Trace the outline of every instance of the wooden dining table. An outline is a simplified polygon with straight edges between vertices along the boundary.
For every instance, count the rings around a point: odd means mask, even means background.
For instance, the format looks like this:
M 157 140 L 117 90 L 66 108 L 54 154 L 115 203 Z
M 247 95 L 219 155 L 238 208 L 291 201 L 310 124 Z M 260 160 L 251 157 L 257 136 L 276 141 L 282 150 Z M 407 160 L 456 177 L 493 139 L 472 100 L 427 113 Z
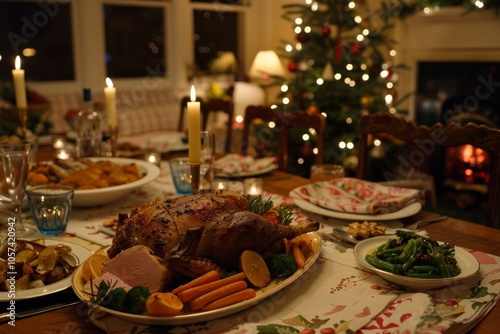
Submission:
M 0 326 L 0 333 L 80 333 L 90 334 L 104 333 L 90 321 L 87 314 L 87 306 L 82 302 L 77 304 L 25 318 L 16 319 L 14 327 L 2 322 Z M 428 225 L 423 228 L 429 236 L 441 241 L 453 242 L 455 245 L 495 255 L 500 256 L 500 230 L 487 227 L 451 217 L 444 220 Z M 264 176 L 264 190 L 268 192 L 287 196 L 292 189 L 310 183 L 309 179 L 278 171 L 275 171 Z M 500 327 L 500 306 L 496 305 L 470 333 L 497 333 Z M 430 212 L 422 211 L 414 216 L 402 219 L 403 223 L 408 224 L 425 217 L 430 217 L 436 214 Z M 36 298 L 32 300 L 34 304 L 38 302 Z

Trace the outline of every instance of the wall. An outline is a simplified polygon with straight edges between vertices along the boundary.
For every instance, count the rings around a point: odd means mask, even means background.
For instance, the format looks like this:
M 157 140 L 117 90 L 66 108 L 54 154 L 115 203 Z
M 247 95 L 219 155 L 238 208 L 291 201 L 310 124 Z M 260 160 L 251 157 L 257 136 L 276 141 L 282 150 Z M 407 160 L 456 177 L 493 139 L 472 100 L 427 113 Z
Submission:
M 500 61 L 500 40 L 498 36 L 500 29 L 500 18 L 496 16 L 494 12 L 475 12 L 464 15 L 463 8 L 443 8 L 438 12 L 427 14 L 419 13 L 398 23 L 395 35 L 399 42 L 399 55 L 397 59 L 410 68 L 406 71 L 401 71 L 398 88 L 400 96 L 411 94 L 410 98 L 404 107 L 409 109 L 411 118 L 415 117 L 415 98 L 413 94 L 416 90 L 417 80 L 418 61 Z M 497 88 L 496 94 L 500 94 Z

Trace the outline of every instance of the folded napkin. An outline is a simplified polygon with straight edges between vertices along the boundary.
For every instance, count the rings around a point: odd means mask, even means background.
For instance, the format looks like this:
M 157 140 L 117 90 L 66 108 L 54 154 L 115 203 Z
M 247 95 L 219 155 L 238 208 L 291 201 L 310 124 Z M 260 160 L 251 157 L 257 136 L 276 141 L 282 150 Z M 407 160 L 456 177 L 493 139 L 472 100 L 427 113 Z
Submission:
M 306 201 L 318 206 L 334 211 L 350 213 L 377 214 L 383 214 L 397 211 L 410 204 L 416 202 L 423 202 L 423 195 L 420 190 L 405 188 L 385 186 L 375 183 L 353 178 L 338 178 L 330 180 L 314 183 L 294 189 L 291 193 L 292 196 Z
M 216 174 L 238 174 L 253 173 L 268 169 L 270 167 L 275 163 L 275 157 L 269 157 L 258 159 L 256 159 L 248 155 L 236 154 L 228 154 L 223 157 L 215 161 L 214 165 Z

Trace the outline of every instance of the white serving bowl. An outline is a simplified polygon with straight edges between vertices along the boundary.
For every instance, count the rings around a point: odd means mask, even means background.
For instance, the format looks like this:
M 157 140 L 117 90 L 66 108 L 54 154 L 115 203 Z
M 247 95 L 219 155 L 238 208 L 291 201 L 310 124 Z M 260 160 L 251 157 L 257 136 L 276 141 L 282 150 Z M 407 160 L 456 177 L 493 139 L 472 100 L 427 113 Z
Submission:
M 122 158 L 111 158 L 103 157 L 101 158 L 91 158 L 92 161 L 109 161 L 119 165 L 126 165 L 135 163 L 138 167 L 143 176 L 141 179 L 133 182 L 121 185 L 97 189 L 75 190 L 73 201 L 73 207 L 84 207 L 99 206 L 113 202 L 125 196 L 135 189 L 152 181 L 158 177 L 160 173 L 159 167 L 151 163 L 141 160 Z
M 423 279 L 406 277 L 388 272 L 377 268 L 369 264 L 365 259 L 366 255 L 371 253 L 379 246 L 383 244 L 390 239 L 398 239 L 394 236 L 380 236 L 363 240 L 356 245 L 354 249 L 354 254 L 359 264 L 366 269 L 378 275 L 387 281 L 414 290 L 425 290 L 436 289 L 458 284 L 463 280 L 473 277 L 479 272 L 480 265 L 477 259 L 468 251 L 460 247 L 455 247 L 455 257 L 457 261 L 457 265 L 461 268 L 461 273 L 455 277 L 447 278 Z

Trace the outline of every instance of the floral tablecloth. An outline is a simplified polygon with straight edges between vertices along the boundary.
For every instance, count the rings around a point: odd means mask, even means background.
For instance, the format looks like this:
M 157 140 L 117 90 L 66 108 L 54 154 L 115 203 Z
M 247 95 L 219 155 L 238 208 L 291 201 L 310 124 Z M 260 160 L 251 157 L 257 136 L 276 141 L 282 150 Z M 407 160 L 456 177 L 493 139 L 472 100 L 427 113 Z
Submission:
M 320 256 L 307 272 L 290 285 L 258 304 L 238 313 L 216 320 L 183 326 L 156 328 L 133 324 L 99 311 L 91 311 L 89 316 L 93 323 L 109 333 L 161 332 L 166 333 L 201 333 L 205 334 L 226 333 L 337 333 L 347 332 L 370 333 L 464 333 L 482 319 L 495 305 L 499 298 L 500 288 L 500 257 L 470 250 L 481 264 L 480 272 L 474 277 L 439 290 L 423 291 L 409 291 L 385 281 L 374 274 L 358 269 L 352 250 L 328 241 L 324 241 Z M 136 191 L 119 203 L 91 210 L 75 210 L 68 232 L 105 246 L 111 244 L 111 237 L 99 231 L 99 224 L 122 210 L 129 209 L 134 203 L 141 204 L 156 198 L 175 196 L 167 166 L 162 166 L 162 173 L 156 181 Z M 332 226 L 344 225 L 343 221 L 315 216 L 321 223 L 320 234 L 330 232 Z M 293 205 L 293 199 L 273 195 L 273 201 Z M 305 213 L 298 211 L 299 216 Z

